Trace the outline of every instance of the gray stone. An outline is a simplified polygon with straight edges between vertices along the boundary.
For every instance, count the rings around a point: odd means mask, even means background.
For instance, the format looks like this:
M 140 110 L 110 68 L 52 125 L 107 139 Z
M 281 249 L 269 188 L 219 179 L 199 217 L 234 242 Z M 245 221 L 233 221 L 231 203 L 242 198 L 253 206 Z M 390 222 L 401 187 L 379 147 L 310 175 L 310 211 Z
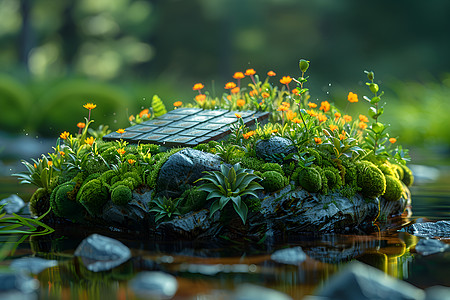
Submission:
M 242 284 L 237 287 L 232 299 L 237 300 L 288 300 L 293 298 L 281 292 L 271 289 L 264 287 L 251 284 Z
M 128 247 L 127 247 L 117 240 L 97 234 L 92 234 L 81 242 L 75 251 L 74 255 L 80 257 L 85 267 L 92 272 L 106 271 L 118 266 L 131 258 L 131 253 Z
M 264 160 L 267 162 L 275 162 L 279 163 L 283 162 L 283 158 L 287 156 L 287 155 L 296 151 L 295 147 L 291 141 L 282 137 L 276 136 L 266 140 L 261 140 L 257 142 L 255 149 L 256 154 L 259 158 Z
M 7 214 L 18 213 L 22 208 L 26 206 L 25 202 L 18 196 L 15 194 L 13 194 L 7 198 L 2 199 L 0 202 L 0 206 L 5 205 L 3 209 Z
M 420 254 L 425 256 L 429 255 L 443 252 L 450 248 L 450 246 L 446 244 L 439 240 L 433 239 L 422 239 L 416 244 L 415 248 L 416 252 Z
M 13 270 L 29 273 L 34 274 L 38 274 L 42 271 L 48 268 L 50 268 L 58 265 L 58 262 L 55 260 L 49 260 L 41 258 L 35 257 L 26 257 L 22 258 L 16 259 L 11 262 L 10 267 Z
M 193 185 L 195 181 L 205 175 L 203 172 L 208 171 L 216 171 L 220 170 L 220 166 L 223 162 L 219 156 L 193 149 L 188 148 L 175 153 L 170 156 L 160 169 L 156 184 L 157 188 L 157 191 L 168 197 L 175 198 L 180 196 L 187 185 Z
M 39 287 L 39 282 L 35 279 L 23 273 L 9 270 L 3 270 L 0 274 L 0 299 L 5 300 L 13 300 L 22 299 L 26 300 L 37 299 L 37 291 Z
M 159 299 L 171 299 L 175 294 L 178 288 L 178 283 L 175 277 L 171 275 L 161 272 L 155 272 L 145 271 L 137 274 L 129 283 L 129 285 L 134 292 L 139 295 L 145 297 L 149 297 Z
M 416 236 L 430 238 L 438 237 L 439 238 L 450 238 L 450 221 L 436 221 L 438 222 L 433 222 L 417 223 L 413 224 L 405 229 L 402 229 L 402 231 L 406 231 L 411 234 Z
M 417 288 L 410 284 L 387 275 L 383 272 L 370 266 L 357 262 L 352 262 L 343 270 L 335 275 L 327 282 L 323 286 L 320 290 L 315 293 L 316 296 L 328 299 L 357 300 L 369 299 L 373 300 L 377 299 L 382 300 L 386 299 L 397 300 L 404 300 L 409 299 L 420 300 L 425 299 L 425 292 Z
M 299 247 L 288 248 L 275 251 L 271 256 L 271 259 L 279 263 L 285 264 L 298 265 L 302 263 L 302 262 L 306 260 L 306 255 L 303 251 L 301 247 L 297 246 Z
M 438 286 L 435 286 L 428 288 L 425 290 L 426 296 L 426 300 L 450 300 L 450 287 Z

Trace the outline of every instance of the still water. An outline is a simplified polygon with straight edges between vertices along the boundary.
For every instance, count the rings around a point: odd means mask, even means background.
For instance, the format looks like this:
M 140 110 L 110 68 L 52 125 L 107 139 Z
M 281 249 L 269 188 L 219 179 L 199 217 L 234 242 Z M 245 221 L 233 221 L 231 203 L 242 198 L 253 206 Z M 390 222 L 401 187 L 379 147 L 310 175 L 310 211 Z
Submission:
M 415 253 L 414 248 L 419 238 L 404 232 L 397 232 L 401 227 L 417 220 L 450 220 L 450 171 L 442 168 L 439 177 L 430 182 L 419 182 L 411 188 L 413 205 L 413 216 L 396 218 L 387 224 L 380 224 L 381 230 L 368 235 L 309 235 L 301 234 L 289 240 L 261 245 L 240 243 L 225 241 L 217 243 L 205 242 L 162 241 L 127 233 L 109 232 L 87 227 L 59 225 L 55 227 L 55 233 L 45 236 L 29 238 L 19 245 L 17 249 L 0 264 L 6 266 L 10 264 L 12 260 L 23 257 L 36 257 L 57 260 L 59 264 L 32 276 L 40 282 L 39 299 L 140 299 L 128 285 L 128 281 L 141 271 L 162 271 L 177 277 L 178 289 L 174 299 L 229 299 L 233 291 L 244 283 L 267 287 L 284 293 L 295 299 L 300 299 L 304 296 L 313 294 L 314 290 L 325 284 L 328 278 L 354 260 L 360 261 L 375 267 L 390 275 L 424 289 L 436 285 L 450 286 L 450 279 L 447 274 L 450 269 L 450 251 L 425 257 Z M 73 256 L 76 247 L 91 233 L 98 233 L 119 240 L 131 249 L 133 258 L 127 262 L 107 272 L 94 273 L 87 270 L 79 258 Z M 271 260 L 271 254 L 280 249 L 300 246 L 307 255 L 307 260 L 297 264 L 282 264 Z M 27 187 L 15 185 L 10 179 L 2 179 L 3 186 L 9 186 L 13 189 L 19 189 L 19 195 L 26 199 L 31 190 Z M 4 237 L 0 237 L 5 244 L 13 242 Z M 442 240 L 449 244 L 450 240 Z

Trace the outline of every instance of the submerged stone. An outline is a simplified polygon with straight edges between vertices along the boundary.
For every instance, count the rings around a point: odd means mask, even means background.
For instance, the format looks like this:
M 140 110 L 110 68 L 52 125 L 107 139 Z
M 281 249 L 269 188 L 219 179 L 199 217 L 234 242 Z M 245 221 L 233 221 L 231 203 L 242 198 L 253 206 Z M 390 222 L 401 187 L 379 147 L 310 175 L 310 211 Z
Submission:
M 151 299 L 156 296 L 156 299 L 171 299 L 175 294 L 178 288 L 178 283 L 175 277 L 171 275 L 161 272 L 156 272 L 144 271 L 146 272 L 141 272 L 134 277 L 129 283 L 133 291 L 137 294 L 144 297 L 151 297 Z
M 266 161 L 267 162 L 279 163 L 283 162 L 283 158 L 290 154 L 290 153 L 294 153 L 296 149 L 292 142 L 288 139 L 279 136 L 275 136 L 270 138 L 270 139 L 258 141 L 256 145 L 255 150 L 257 157 Z
M 36 293 L 39 287 L 39 281 L 21 272 L 17 272 L 9 270 L 4 270 L 0 272 L 0 299 L 24 299 L 29 300 L 38 298 Z
M 76 249 L 74 255 L 80 257 L 85 267 L 92 272 L 106 271 L 120 265 L 131 258 L 131 253 L 128 247 L 127 247 L 117 240 L 97 234 L 92 234 L 81 242 L 79 246 Z
M 401 231 L 405 230 L 409 233 L 416 236 L 428 238 L 432 238 L 436 237 L 441 238 L 450 238 L 450 221 L 439 221 L 435 222 L 415 223 Z
M 450 247 L 450 246 L 446 244 L 439 240 L 433 239 L 422 239 L 416 244 L 415 249 L 419 254 L 426 256 L 429 255 L 443 252 L 449 249 Z
M 281 292 L 275 290 L 260 286 L 251 284 L 240 284 L 236 289 L 234 295 L 233 300 L 288 300 L 293 298 Z
M 58 262 L 55 260 L 49 260 L 37 257 L 23 257 L 25 258 L 21 258 L 13 260 L 10 265 L 10 268 L 14 270 L 33 274 L 37 274 L 44 270 L 58 265 Z
M 276 262 L 284 264 L 298 265 L 305 261 L 307 257 L 306 256 L 301 247 L 295 247 L 291 248 L 283 249 L 275 251 L 271 256 L 271 259 Z
M 0 206 L 5 205 L 3 208 L 4 211 L 9 214 L 16 213 L 17 213 L 23 209 L 26 205 L 24 201 L 18 196 L 14 194 L 12 194 L 12 195 L 8 197 L 1 200 L 0 202 Z

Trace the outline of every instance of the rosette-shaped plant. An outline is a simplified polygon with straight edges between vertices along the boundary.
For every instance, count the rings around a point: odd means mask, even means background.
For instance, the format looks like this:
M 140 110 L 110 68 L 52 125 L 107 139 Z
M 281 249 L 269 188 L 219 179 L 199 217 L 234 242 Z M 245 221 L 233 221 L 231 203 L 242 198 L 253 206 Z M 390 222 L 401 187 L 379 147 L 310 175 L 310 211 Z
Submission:
M 221 210 L 231 201 L 236 212 L 245 224 L 247 218 L 248 208 L 242 198 L 247 195 L 253 198 L 258 198 L 255 192 L 264 188 L 255 181 L 261 178 L 252 173 L 254 171 L 243 168 L 242 169 L 238 163 L 230 167 L 221 164 L 221 171 L 204 172 L 208 174 L 196 181 L 208 181 L 198 188 L 209 193 L 207 200 L 212 199 L 217 199 L 212 204 L 210 208 L 210 217 L 219 210 Z

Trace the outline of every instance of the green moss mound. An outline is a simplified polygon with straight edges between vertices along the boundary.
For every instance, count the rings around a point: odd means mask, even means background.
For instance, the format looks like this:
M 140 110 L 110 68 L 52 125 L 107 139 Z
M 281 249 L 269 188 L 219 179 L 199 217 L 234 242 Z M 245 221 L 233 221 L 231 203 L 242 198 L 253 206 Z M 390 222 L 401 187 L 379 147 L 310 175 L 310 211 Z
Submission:
M 109 185 L 111 185 L 111 181 L 114 176 L 116 176 L 116 172 L 112 170 L 109 170 L 100 175 L 99 179 L 103 182 L 102 183 Z
M 332 190 L 336 189 L 342 186 L 342 180 L 340 175 L 339 170 L 336 169 L 332 167 L 328 167 L 324 168 L 324 174 L 327 179 L 327 184 L 329 189 Z
M 371 198 L 375 198 L 384 194 L 386 187 L 386 180 L 384 175 L 379 168 L 372 163 L 368 161 L 361 161 L 356 163 L 357 169 L 357 184 L 361 189 L 362 194 L 367 197 Z
M 408 186 L 408 187 L 412 185 L 414 181 L 414 177 L 411 170 L 405 165 L 401 165 L 401 167 L 403 170 L 404 175 L 402 181 L 406 184 L 404 185 Z
M 397 174 L 397 178 L 401 180 L 403 180 L 404 176 L 404 172 L 402 167 L 398 164 L 393 164 L 391 165 L 393 169 Z
M 315 193 L 320 191 L 322 187 L 322 179 L 318 170 L 312 167 L 307 167 L 309 168 L 303 168 L 298 174 L 298 181 L 299 185 L 309 192 Z
M 55 215 L 61 217 L 69 219 L 73 221 L 82 221 L 84 214 L 84 209 L 82 205 L 70 196 L 73 191 L 76 187 L 76 184 L 72 182 L 68 182 L 61 185 L 54 189 L 51 195 L 50 200 L 50 205 Z
M 268 192 L 273 192 L 281 189 L 287 185 L 287 180 L 283 175 L 276 171 L 267 171 L 263 173 L 262 174 L 262 181 L 260 182 L 261 186 L 263 186 L 264 190 Z
M 262 171 L 262 167 L 265 163 L 264 161 L 254 157 L 245 156 L 241 158 L 238 158 L 236 162 L 234 161 L 230 162 L 232 163 L 235 164 L 233 163 L 239 162 L 242 167 L 244 168 L 253 170 L 258 171 Z
M 283 175 L 284 175 L 284 172 L 281 166 L 282 165 L 280 165 L 276 163 L 265 163 L 261 166 L 260 171 L 264 173 L 264 172 L 269 171 L 274 171 L 279 173 Z
M 94 157 L 96 156 L 91 156 L 84 162 L 83 166 L 83 170 L 84 170 L 89 174 L 100 173 L 100 174 L 109 170 L 109 169 L 105 160 L 100 156 Z
M 42 215 L 49 210 L 50 206 L 50 194 L 48 190 L 44 188 L 38 188 L 33 194 L 29 202 L 29 208 L 32 215 L 37 217 Z
M 388 201 L 396 201 L 400 200 L 401 197 L 403 192 L 403 189 L 401 181 L 397 178 L 393 176 L 385 176 L 386 180 L 386 188 L 385 192 L 382 196 Z
M 132 193 L 131 189 L 127 186 L 123 185 L 119 185 L 113 189 L 111 194 L 111 198 L 112 202 L 118 205 L 125 205 L 129 203 L 132 199 Z
M 203 208 L 207 202 L 206 197 L 207 199 L 208 193 L 209 192 L 203 191 L 198 189 L 198 187 L 194 187 L 189 189 L 185 190 L 181 196 L 182 200 L 180 202 L 180 212 L 183 214 L 187 213 L 191 211 L 197 211 Z
M 108 188 L 98 179 L 92 179 L 83 185 L 80 189 L 77 195 L 77 201 L 82 204 L 91 215 L 94 216 L 101 214 L 102 209 L 105 204 L 109 199 Z

